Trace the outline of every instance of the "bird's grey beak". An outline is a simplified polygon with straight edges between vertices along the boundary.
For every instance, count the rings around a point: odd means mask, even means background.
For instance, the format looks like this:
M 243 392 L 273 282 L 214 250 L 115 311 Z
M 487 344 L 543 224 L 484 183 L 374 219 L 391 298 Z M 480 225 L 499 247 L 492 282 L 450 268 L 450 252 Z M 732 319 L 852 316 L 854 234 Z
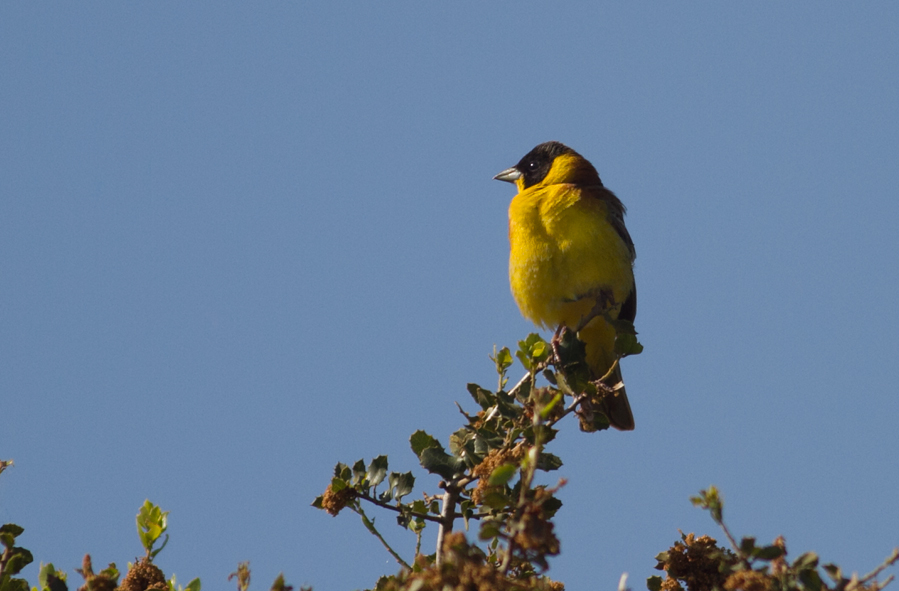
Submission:
M 496 180 L 507 181 L 505 182 L 515 183 L 522 175 L 520 171 L 516 167 L 511 167 L 501 172 L 492 178 Z

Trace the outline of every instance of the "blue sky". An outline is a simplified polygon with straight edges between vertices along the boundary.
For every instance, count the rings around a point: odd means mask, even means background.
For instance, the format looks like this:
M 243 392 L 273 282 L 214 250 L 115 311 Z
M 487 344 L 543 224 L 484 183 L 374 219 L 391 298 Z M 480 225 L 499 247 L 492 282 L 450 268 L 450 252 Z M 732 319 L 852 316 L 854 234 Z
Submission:
M 224 588 L 238 561 L 249 560 L 256 588 L 266 588 L 281 570 L 289 583 L 324 589 L 360 589 L 398 568 L 352 514 L 331 518 L 308 505 L 325 487 L 334 464 L 388 453 L 392 470 L 415 470 L 421 490 L 437 492 L 409 450 L 408 436 L 421 428 L 444 440 L 461 424 L 453 401 L 470 406 L 466 382 L 495 383 L 487 354 L 532 332 L 507 289 L 506 210 L 514 188 L 490 179 L 541 141 L 561 140 L 588 157 L 628 208 L 627 224 L 637 248 L 638 329 L 646 351 L 622 365 L 638 428 L 632 433 L 580 434 L 572 422 L 554 445 L 568 482 L 557 524 L 563 547 L 549 574 L 572 588 L 610 588 L 626 570 L 636 590 L 653 573 L 654 558 L 683 532 L 719 533 L 687 497 L 713 483 L 723 490 L 731 529 L 766 541 L 785 534 L 792 557 L 811 549 L 848 570 L 868 571 L 899 544 L 897 351 L 899 275 L 899 7 L 893 3 L 652 4 L 648 3 L 267 4 L 155 3 L 6 3 L 0 9 L 0 457 L 17 461 L 0 479 L 0 520 L 26 527 L 21 543 L 40 560 L 72 572 L 87 551 L 97 564 L 132 561 L 140 552 L 133 516 L 146 497 L 170 511 L 171 542 L 156 561 L 185 582 L 199 575 L 206 589 Z M 414 544 L 383 514 L 378 522 L 407 557 Z

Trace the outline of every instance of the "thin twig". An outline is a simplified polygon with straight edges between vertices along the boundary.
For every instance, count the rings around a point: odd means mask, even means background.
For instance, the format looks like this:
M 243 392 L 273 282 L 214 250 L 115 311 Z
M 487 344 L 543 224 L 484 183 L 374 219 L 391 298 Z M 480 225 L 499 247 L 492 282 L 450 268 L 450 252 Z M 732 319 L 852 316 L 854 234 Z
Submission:
M 411 571 L 411 568 L 392 548 L 375 528 L 373 521 L 369 519 L 360 506 L 357 504 L 350 507 L 358 514 L 359 514 L 366 528 L 374 535 L 378 538 L 387 550 L 401 566 Z
M 859 582 L 860 584 L 864 584 L 877 577 L 882 571 L 891 566 L 899 560 L 899 548 L 895 548 L 889 557 L 879 566 L 871 572 L 864 576 Z M 885 587 L 894 578 L 892 574 L 888 579 L 884 581 L 880 588 Z
M 722 520 L 718 522 L 719 526 L 721 527 L 729 541 L 732 546 L 738 555 L 745 557 L 743 559 L 746 564 L 749 564 L 748 560 L 746 559 L 744 554 L 735 540 L 731 533 L 722 519 Z
M 412 511 L 406 511 L 400 508 L 372 497 L 369 494 L 361 492 L 357 492 L 356 496 L 383 508 L 394 511 L 398 513 L 412 517 L 417 517 L 437 523 L 440 523 L 440 518 L 427 514 L 420 513 Z

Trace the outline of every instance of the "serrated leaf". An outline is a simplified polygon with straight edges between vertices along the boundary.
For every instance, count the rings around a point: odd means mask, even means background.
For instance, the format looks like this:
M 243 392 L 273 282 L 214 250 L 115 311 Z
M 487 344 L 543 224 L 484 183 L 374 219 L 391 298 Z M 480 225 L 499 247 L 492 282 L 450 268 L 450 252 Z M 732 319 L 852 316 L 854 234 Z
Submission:
M 389 484 L 393 492 L 393 498 L 398 501 L 404 496 L 408 495 L 413 490 L 415 479 L 411 472 L 401 473 L 392 472 L 389 477 Z
M 543 510 L 548 518 L 552 518 L 555 514 L 563 505 L 562 501 L 554 497 L 552 497 L 547 499 L 542 502 L 542 506 Z
M 541 424 L 533 426 L 533 436 L 535 440 L 539 439 L 540 443 L 544 445 L 554 440 L 558 431 L 555 429 L 546 425 Z
M 352 472 L 350 468 L 345 464 L 341 463 L 337 463 L 334 470 L 334 476 L 341 479 L 346 481 L 350 481 L 352 477 Z
M 358 484 L 362 482 L 366 475 L 366 471 L 365 464 L 363 459 L 359 459 L 352 467 L 353 479 L 353 484 Z
M 473 383 L 470 383 L 466 385 L 468 391 L 476 403 L 485 411 L 495 404 L 495 396 L 492 392 Z
M 319 495 L 321 496 L 316 497 L 312 503 L 311 506 L 316 507 L 314 508 L 322 509 L 323 497 L 323 495 Z
M 387 473 L 388 467 L 388 459 L 386 455 L 382 455 L 373 459 L 367 468 L 366 473 L 366 477 L 371 487 L 375 487 L 382 482 Z
M 548 453 L 541 453 L 537 462 L 537 469 L 544 471 L 551 471 L 559 469 L 563 464 L 561 459 L 556 455 Z
M 466 428 L 461 428 L 450 435 L 449 442 L 449 450 L 452 455 L 459 457 L 466 452 L 473 453 L 474 449 L 473 442 L 474 434 Z
M 625 357 L 631 355 L 641 354 L 644 348 L 638 341 L 636 336 L 629 334 L 619 334 L 616 339 L 615 344 L 615 352 L 621 357 Z
M 349 485 L 346 481 L 338 477 L 334 477 L 336 478 L 332 478 L 330 486 L 332 491 L 336 493 L 348 487 Z
M 430 447 L 423 450 L 419 456 L 421 466 L 429 472 L 439 475 L 448 480 L 452 479 L 458 469 L 457 461 L 453 457 L 449 455 L 441 448 L 434 447 Z
M 414 453 L 421 461 L 421 455 L 424 450 L 430 448 L 437 448 L 443 450 L 442 446 L 437 439 L 422 430 L 417 430 L 410 438 L 410 444 Z
M 647 580 L 647 589 L 650 591 L 660 591 L 662 586 L 663 581 L 660 576 L 650 576 Z

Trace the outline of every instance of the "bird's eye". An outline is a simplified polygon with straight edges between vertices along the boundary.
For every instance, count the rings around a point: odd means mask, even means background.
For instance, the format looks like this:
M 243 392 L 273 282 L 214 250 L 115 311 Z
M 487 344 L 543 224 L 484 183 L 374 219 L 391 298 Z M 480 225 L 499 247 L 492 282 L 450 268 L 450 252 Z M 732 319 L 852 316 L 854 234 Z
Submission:
M 537 169 L 538 167 L 538 163 L 534 161 L 532 161 L 528 163 L 528 166 L 529 170 L 533 171 Z

